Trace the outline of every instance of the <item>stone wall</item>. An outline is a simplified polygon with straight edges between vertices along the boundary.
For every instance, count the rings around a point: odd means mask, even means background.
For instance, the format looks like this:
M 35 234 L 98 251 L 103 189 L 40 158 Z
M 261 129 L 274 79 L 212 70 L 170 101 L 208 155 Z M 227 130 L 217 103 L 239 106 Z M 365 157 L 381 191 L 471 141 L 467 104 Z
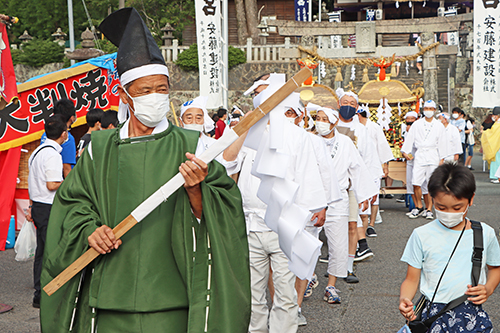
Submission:
M 52 64 L 47 64 L 41 67 L 34 67 L 22 64 L 18 64 L 14 66 L 15 73 L 17 82 L 21 83 L 26 81 L 36 76 L 53 72 L 57 71 L 63 68 L 64 63 L 50 63 Z

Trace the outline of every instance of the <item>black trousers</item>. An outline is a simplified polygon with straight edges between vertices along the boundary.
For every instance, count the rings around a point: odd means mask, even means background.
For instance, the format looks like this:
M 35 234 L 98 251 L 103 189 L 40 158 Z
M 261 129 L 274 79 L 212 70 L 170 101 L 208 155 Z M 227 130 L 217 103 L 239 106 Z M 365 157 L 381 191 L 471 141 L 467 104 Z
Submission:
M 459 164 L 464 165 L 466 157 L 466 145 L 465 143 L 461 143 L 463 149 L 463 153 L 459 155 Z
M 34 300 L 40 301 L 41 293 L 40 277 L 42 268 L 43 256 L 44 249 L 45 245 L 48 222 L 52 205 L 38 202 L 33 202 L 32 205 L 31 214 L 35 225 L 37 229 L 36 233 L 37 235 L 37 246 L 35 254 L 34 265 L 33 274 L 34 272 L 34 289 L 35 287 Z

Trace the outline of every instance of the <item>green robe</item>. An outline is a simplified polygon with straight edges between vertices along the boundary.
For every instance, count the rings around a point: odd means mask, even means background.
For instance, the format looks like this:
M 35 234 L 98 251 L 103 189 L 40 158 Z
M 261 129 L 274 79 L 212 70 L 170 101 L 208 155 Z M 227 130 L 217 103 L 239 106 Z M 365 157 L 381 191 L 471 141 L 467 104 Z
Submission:
M 207 178 L 201 183 L 203 211 L 200 223 L 193 215 L 187 193 L 182 187 L 121 238 L 123 243 L 118 250 L 100 256 L 86 268 L 81 291 L 77 291 L 82 274 L 78 274 L 51 296 L 42 291 L 41 308 L 41 326 L 44 333 L 68 332 L 70 325 L 76 298 L 79 295 L 73 332 L 89 332 L 93 315 L 92 307 L 96 309 L 98 323 L 100 310 L 146 314 L 150 312 L 187 310 L 187 332 L 204 332 L 206 323 L 209 332 L 247 332 L 250 315 L 250 287 L 248 247 L 240 193 L 234 181 L 228 177 L 223 166 L 215 161 L 209 164 Z M 82 157 L 57 192 L 49 221 L 41 281 L 43 287 L 88 249 L 88 236 L 101 225 L 116 226 L 136 207 L 178 172 L 179 165 L 186 160 L 185 152 L 195 152 L 198 138 L 198 132 L 184 130 L 170 124 L 166 131 L 150 136 L 120 140 L 119 129 L 94 132 L 91 140 L 92 158 L 87 148 Z M 160 327 L 158 331 L 169 332 L 168 328 Z M 211 277 L 209 285 L 209 269 Z

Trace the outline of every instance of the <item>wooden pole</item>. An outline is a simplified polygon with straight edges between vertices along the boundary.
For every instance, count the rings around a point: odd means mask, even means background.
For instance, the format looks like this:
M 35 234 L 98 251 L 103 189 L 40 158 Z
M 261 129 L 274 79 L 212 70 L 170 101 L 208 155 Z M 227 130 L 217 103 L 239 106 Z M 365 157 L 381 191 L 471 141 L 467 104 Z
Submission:
M 174 106 L 172 102 L 170 102 L 171 110 L 173 114 L 175 122 L 177 127 L 179 127 L 179 122 L 175 111 Z
M 283 86 L 252 112 L 240 121 L 233 129 L 236 134 L 240 136 L 246 132 L 256 123 L 279 104 L 306 80 L 313 73 L 307 68 L 303 68 Z M 62 286 L 95 259 L 99 256 L 99 252 L 91 248 L 81 256 L 44 287 L 43 290 L 50 296 L 58 290 Z M 113 229 L 116 239 L 119 239 L 138 222 L 132 215 L 129 215 Z

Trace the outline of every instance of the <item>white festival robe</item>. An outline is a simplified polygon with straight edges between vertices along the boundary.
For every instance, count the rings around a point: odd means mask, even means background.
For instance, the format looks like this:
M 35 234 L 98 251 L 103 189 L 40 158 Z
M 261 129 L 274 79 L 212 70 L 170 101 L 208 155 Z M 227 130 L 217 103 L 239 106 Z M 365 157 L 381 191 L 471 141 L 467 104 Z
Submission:
M 448 152 L 448 145 L 447 143 L 445 129 L 441 122 L 433 118 L 432 117 L 432 122 L 427 122 L 424 117 L 414 122 L 407 134 L 403 145 L 401 151 L 407 154 L 412 153 L 413 147 L 415 147 L 414 160 L 414 165 L 424 166 L 435 165 L 439 165 L 440 160 L 444 158 Z
M 339 182 L 339 186 L 343 197 L 342 201 L 331 203 L 327 212 L 328 216 L 349 216 L 349 200 L 347 190 L 349 187 L 353 190 L 358 202 L 362 202 L 369 199 L 375 195 L 380 191 L 375 185 L 370 175 L 366 172 L 367 168 L 361 156 L 353 142 L 348 136 L 341 134 L 335 129 L 335 134 L 333 138 L 329 139 L 323 138 L 333 162 L 333 166 Z
M 445 128 L 446 137 L 447 141 L 447 145 L 448 151 L 444 160 L 448 162 L 453 162 L 455 153 L 459 155 L 463 153 L 463 149 L 461 141 L 460 134 L 459 130 L 453 125 L 449 124 Z

